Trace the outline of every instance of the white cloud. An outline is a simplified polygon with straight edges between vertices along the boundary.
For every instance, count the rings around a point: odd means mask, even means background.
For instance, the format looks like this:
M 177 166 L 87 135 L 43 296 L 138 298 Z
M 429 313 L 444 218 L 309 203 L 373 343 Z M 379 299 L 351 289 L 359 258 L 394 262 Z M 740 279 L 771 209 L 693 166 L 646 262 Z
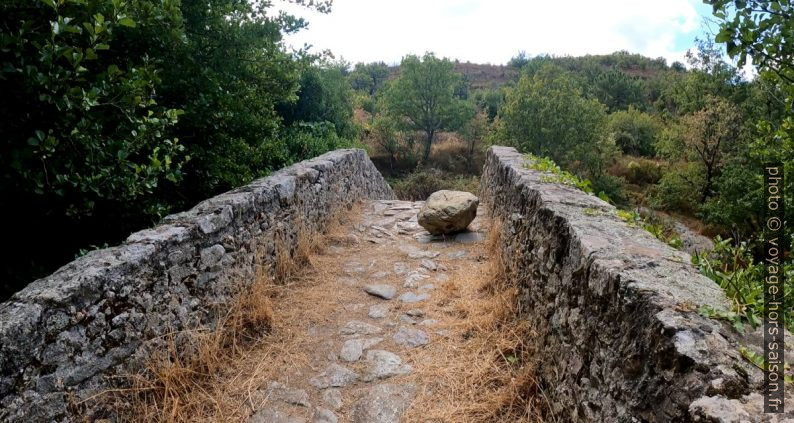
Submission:
M 289 37 L 288 44 L 301 47 L 304 43 L 313 45 L 316 50 L 327 49 L 351 62 L 381 60 L 396 64 L 406 54 L 432 51 L 442 56 L 480 63 L 504 63 L 522 49 L 531 55 L 546 53 L 561 55 L 603 54 L 625 49 L 649 56 L 682 61 L 690 41 L 699 30 L 702 19 L 697 10 L 698 0 L 571 0 L 558 2 L 525 0 L 335 0 L 331 14 L 323 15 L 289 4 L 277 6 L 309 20 L 309 28 Z

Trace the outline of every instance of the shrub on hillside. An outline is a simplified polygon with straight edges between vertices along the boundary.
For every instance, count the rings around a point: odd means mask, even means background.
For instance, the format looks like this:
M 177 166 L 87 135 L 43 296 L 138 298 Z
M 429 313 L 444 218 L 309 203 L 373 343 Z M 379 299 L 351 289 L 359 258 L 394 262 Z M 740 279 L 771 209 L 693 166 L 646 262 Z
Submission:
M 652 201 L 654 208 L 666 210 L 674 210 L 686 213 L 693 213 L 698 207 L 699 192 L 698 187 L 702 185 L 703 176 L 697 167 L 690 164 L 684 164 L 671 170 L 663 176 L 659 182 L 655 196 Z
M 614 137 L 616 145 L 626 154 L 645 156 L 654 156 L 654 142 L 660 130 L 660 125 L 655 118 L 632 107 L 625 111 L 618 111 L 610 115 L 608 126 L 611 135 Z
M 630 184 L 642 186 L 655 184 L 660 181 L 666 169 L 665 165 L 657 161 L 645 158 L 625 156 L 615 162 L 609 169 L 609 174 L 616 176 L 625 178 L 626 182 Z

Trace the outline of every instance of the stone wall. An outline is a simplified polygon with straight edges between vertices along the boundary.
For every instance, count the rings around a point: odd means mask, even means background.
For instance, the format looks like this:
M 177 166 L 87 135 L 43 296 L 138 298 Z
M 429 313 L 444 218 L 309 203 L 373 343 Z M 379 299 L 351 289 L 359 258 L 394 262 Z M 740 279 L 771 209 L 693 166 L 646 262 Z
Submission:
M 501 225 L 501 246 L 509 273 L 520 286 L 520 310 L 531 321 L 537 334 L 532 341 L 538 355 L 538 380 L 557 421 L 627 422 L 724 421 L 765 421 L 773 416 L 762 416 L 760 406 L 761 371 L 741 358 L 738 349 L 743 340 L 728 325 L 701 316 L 697 310 L 702 304 L 727 310 L 731 307 L 719 287 L 692 267 L 689 255 L 669 247 L 640 228 L 631 227 L 616 216 L 614 207 L 573 187 L 554 182 L 550 175 L 525 168 L 525 158 L 512 148 L 493 147 L 488 151 L 481 186 L 481 198 Z
M 352 149 L 334 151 L 279 171 L 268 177 L 205 201 L 188 211 L 166 217 L 159 226 L 132 234 L 121 246 L 94 251 L 68 264 L 49 276 L 34 282 L 0 306 L 0 421 L 48 422 L 73 421 L 80 410 L 71 405 L 108 386 L 108 377 L 139 369 L 147 362 L 147 351 L 161 346 L 166 333 L 213 325 L 217 312 L 226 309 L 234 294 L 254 281 L 257 269 L 272 268 L 279 238 L 287 248 L 295 249 L 299 222 L 311 230 L 319 228 L 333 211 L 363 199 L 392 199 L 394 194 L 362 150 Z

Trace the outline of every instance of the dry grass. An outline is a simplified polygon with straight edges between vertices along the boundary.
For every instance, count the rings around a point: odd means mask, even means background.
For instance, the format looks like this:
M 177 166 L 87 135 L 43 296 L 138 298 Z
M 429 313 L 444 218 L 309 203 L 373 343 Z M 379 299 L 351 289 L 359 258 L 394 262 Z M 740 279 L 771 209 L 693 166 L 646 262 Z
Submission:
M 493 225 L 487 246 L 488 262 L 474 271 L 468 269 L 453 276 L 444 287 L 443 301 L 436 303 L 431 313 L 440 317 L 438 327 L 448 331 L 448 336 L 434 341 L 417 357 L 416 372 L 410 377 L 422 390 L 408 413 L 406 421 L 437 422 L 492 422 L 541 421 L 542 402 L 537 399 L 542 398 L 534 378 L 535 356 L 527 344 L 532 337 L 527 320 L 521 318 L 516 310 L 518 290 L 504 272 L 499 251 L 497 225 Z
M 308 359 L 300 354 L 308 350 L 307 340 L 288 329 L 300 313 L 304 314 L 313 304 L 298 304 L 291 294 L 298 288 L 313 284 L 326 270 L 320 270 L 312 266 L 312 256 L 321 251 L 329 240 L 339 238 L 341 223 L 355 217 L 360 211 L 360 205 L 352 210 L 336 213 L 329 219 L 322 234 L 313 233 L 299 223 L 296 247 L 290 252 L 282 237 L 277 238 L 275 269 L 271 277 L 266 267 L 259 268 L 253 284 L 236 295 L 228 311 L 221 316 L 212 330 L 197 330 L 172 333 L 167 336 L 167 349 L 153 354 L 146 373 L 127 376 L 132 387 L 104 392 L 99 399 L 104 405 L 120 413 L 120 421 L 151 422 L 243 421 L 249 413 L 264 401 L 258 394 L 262 381 L 272 380 L 270 375 L 274 370 L 273 363 L 289 356 L 293 366 L 305 364 Z M 308 302 L 318 301 L 309 297 Z M 177 337 L 181 348 L 177 348 Z

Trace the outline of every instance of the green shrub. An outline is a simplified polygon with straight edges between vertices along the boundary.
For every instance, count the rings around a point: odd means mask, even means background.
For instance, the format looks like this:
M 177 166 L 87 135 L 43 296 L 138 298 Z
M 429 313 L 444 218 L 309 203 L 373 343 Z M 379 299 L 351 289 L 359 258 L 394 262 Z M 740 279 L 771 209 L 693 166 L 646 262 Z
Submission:
M 698 187 L 701 186 L 702 174 L 696 166 L 688 165 L 684 165 L 673 168 L 661 178 L 655 192 L 655 196 L 652 200 L 652 204 L 654 208 L 666 210 L 674 210 L 686 213 L 692 213 L 697 210 L 698 206 L 699 192 Z
M 621 148 L 624 154 L 638 155 L 643 156 L 654 156 L 654 142 L 660 130 L 660 125 L 654 117 L 650 115 L 639 111 L 632 107 L 625 111 L 618 111 L 610 115 L 608 127 L 611 134 L 614 138 L 617 146 Z
M 731 301 L 733 306 L 732 310 L 702 310 L 703 313 L 718 318 L 725 318 L 733 322 L 737 329 L 741 330 L 743 323 L 748 323 L 755 328 L 762 320 L 765 306 L 763 297 L 764 281 L 763 263 L 756 261 L 753 254 L 753 244 L 749 242 L 733 243 L 731 239 L 723 239 L 716 237 L 713 251 L 700 254 L 692 257 L 693 263 L 705 275 L 717 282 Z M 783 307 L 785 311 L 784 320 L 789 331 L 794 328 L 794 283 L 794 265 L 790 259 L 784 263 L 785 283 Z

